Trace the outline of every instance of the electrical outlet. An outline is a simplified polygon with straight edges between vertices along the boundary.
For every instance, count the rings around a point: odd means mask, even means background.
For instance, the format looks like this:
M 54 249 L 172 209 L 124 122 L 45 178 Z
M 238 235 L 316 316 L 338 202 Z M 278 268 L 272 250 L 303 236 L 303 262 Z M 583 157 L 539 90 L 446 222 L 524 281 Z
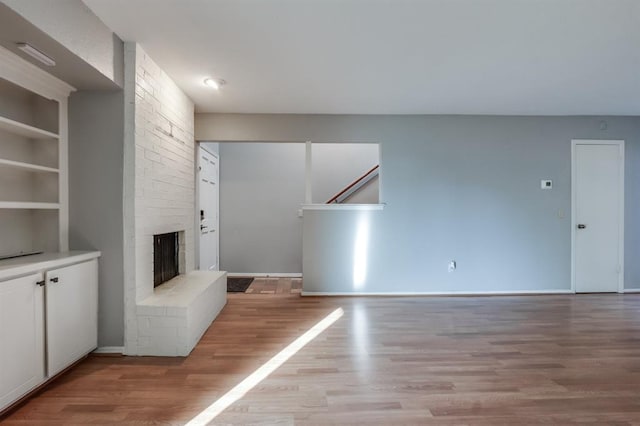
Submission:
M 448 272 L 453 272 L 457 267 L 456 262 L 457 261 L 453 260 L 449 262 L 448 267 Z

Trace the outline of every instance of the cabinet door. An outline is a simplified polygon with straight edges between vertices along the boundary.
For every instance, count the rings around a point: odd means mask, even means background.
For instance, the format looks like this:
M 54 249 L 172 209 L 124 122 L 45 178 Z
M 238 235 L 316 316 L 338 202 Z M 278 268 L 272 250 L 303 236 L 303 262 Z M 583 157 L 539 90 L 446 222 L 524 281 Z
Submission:
M 38 273 L 24 277 L 0 282 L 0 410 L 8 405 L 44 381 L 44 317 L 43 287 L 37 284 L 42 278 L 42 274 Z
M 48 271 L 46 275 L 47 358 L 48 362 L 48 376 L 50 377 L 58 373 L 97 347 L 97 308 L 98 278 L 97 259 L 62 268 Z

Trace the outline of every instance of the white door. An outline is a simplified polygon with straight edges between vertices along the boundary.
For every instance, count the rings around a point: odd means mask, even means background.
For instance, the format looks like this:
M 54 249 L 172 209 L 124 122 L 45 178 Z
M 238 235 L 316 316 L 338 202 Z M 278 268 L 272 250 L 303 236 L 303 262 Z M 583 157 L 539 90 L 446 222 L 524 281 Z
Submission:
M 200 231 L 199 264 L 201 270 L 218 270 L 218 202 L 219 198 L 218 187 L 219 168 L 218 157 L 199 146 L 198 182 L 199 200 L 199 227 Z
M 573 141 L 573 180 L 572 185 L 574 209 L 573 213 L 574 288 L 576 292 L 615 292 L 623 290 L 623 217 L 624 195 L 624 141 Z
M 52 270 L 46 272 L 46 311 L 47 325 L 46 329 L 47 341 L 48 376 L 50 377 L 58 373 L 97 347 L 97 314 L 98 292 L 98 265 L 97 260 L 93 260 L 74 265 Z
M 43 287 L 42 274 L 38 273 L 29 276 L 0 282 L 0 411 L 14 401 L 41 383 L 44 378 L 44 318 Z

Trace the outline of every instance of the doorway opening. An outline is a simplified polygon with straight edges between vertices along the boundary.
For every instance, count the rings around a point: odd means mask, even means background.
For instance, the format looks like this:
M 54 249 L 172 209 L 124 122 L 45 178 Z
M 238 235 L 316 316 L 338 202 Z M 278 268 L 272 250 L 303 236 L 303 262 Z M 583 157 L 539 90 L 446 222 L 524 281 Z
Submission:
M 310 204 L 324 205 L 338 194 L 337 200 L 332 204 L 374 204 L 380 201 L 380 178 L 378 173 L 380 160 L 379 143 L 313 143 L 310 167 L 307 159 L 308 142 L 237 142 L 200 142 L 200 147 L 215 155 L 219 169 L 219 183 L 216 187 L 219 210 L 219 226 L 214 235 L 219 238 L 216 248 L 219 258 L 218 269 L 228 271 L 228 278 L 251 277 L 255 279 L 246 292 L 257 294 L 299 293 L 301 289 L 302 261 L 303 206 Z M 207 209 L 198 208 L 196 222 L 202 238 L 208 225 Z M 211 187 L 211 179 L 202 176 L 203 171 L 199 170 L 199 188 Z M 203 270 L 206 246 L 203 241 L 199 256 Z M 205 194 L 200 193 L 197 198 L 204 204 Z M 208 162 L 204 153 L 198 161 Z

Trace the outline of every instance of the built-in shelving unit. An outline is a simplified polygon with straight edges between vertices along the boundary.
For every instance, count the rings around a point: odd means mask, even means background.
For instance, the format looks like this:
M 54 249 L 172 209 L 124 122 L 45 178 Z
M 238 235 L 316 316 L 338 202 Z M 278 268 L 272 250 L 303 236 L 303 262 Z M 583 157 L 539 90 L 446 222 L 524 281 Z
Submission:
M 68 228 L 67 99 L 73 88 L 0 46 L 0 236 L 0 256 L 39 251 L 56 252 L 68 250 Z
M 0 413 L 25 395 L 48 381 L 97 346 L 98 252 L 68 253 L 68 97 L 73 88 L 62 81 L 0 46 L 0 257 L 24 254 L 26 256 L 0 260 L 0 377 Z

